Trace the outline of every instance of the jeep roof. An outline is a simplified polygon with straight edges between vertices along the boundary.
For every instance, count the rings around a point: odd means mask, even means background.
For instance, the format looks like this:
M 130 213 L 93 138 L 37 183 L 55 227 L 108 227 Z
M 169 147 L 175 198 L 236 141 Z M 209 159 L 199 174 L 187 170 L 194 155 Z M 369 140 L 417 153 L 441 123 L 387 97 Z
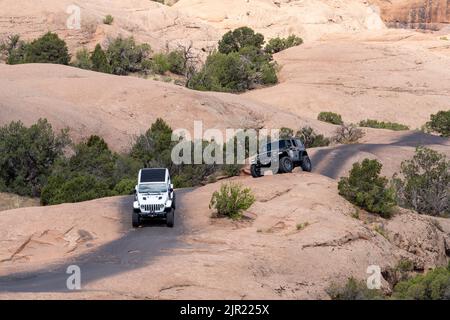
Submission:
M 169 173 L 168 169 L 164 168 L 144 168 L 146 169 L 142 169 L 139 171 L 138 182 L 139 184 L 146 183 L 156 183 L 167 182 L 169 179 Z

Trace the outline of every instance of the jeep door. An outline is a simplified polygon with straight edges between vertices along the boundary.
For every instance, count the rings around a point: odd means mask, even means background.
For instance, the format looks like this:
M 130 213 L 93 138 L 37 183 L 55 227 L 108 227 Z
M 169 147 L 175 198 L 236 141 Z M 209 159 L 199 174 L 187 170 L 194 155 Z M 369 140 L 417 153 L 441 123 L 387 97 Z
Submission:
M 301 144 L 301 142 L 299 146 L 298 140 L 293 139 L 292 141 L 291 139 L 292 144 L 291 151 L 292 149 L 293 160 L 296 162 L 300 161 L 301 154 L 303 149 Z

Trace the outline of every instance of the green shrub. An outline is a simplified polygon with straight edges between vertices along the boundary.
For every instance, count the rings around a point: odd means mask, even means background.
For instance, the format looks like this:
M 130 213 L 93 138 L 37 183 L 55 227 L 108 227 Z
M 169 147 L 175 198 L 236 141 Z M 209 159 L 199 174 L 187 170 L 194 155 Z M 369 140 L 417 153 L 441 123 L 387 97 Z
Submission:
M 215 209 L 218 216 L 228 217 L 232 219 L 240 219 L 244 211 L 250 208 L 255 201 L 255 197 L 254 196 L 249 188 L 243 188 L 242 185 L 233 183 L 227 183 L 221 185 L 220 191 L 214 192 L 211 199 L 209 207 Z
M 258 85 L 271 84 L 277 83 L 278 79 L 276 73 L 276 64 L 272 60 L 272 56 L 261 49 L 264 39 L 261 34 L 257 34 L 251 29 L 247 27 L 243 27 L 227 33 L 223 37 L 219 44 L 219 50 L 209 55 L 204 65 L 198 72 L 194 72 L 192 76 L 188 77 L 187 86 L 192 89 L 206 91 L 241 92 L 253 88 Z
M 50 32 L 26 45 L 24 63 L 50 63 L 68 65 L 70 61 L 70 57 L 67 46 L 64 40 L 60 39 L 57 34 Z
M 195 74 L 188 82 L 188 86 L 193 89 L 203 91 L 243 92 L 249 87 L 249 80 L 250 71 L 249 67 L 240 57 L 239 53 L 223 54 L 218 52 L 212 54 L 207 58 L 206 62 L 201 71 Z
M 405 125 L 397 123 L 380 121 L 376 120 L 368 119 L 360 122 L 359 125 L 361 127 L 367 127 L 381 129 L 386 129 L 396 131 L 409 130 L 409 127 Z
M 364 131 L 358 128 L 353 124 L 348 124 L 350 125 L 342 125 L 335 130 L 335 134 L 332 139 L 337 143 L 342 144 L 351 144 L 356 143 L 365 135 Z
M 424 147 L 418 147 L 413 159 L 402 162 L 400 175 L 394 175 L 394 184 L 397 190 L 397 196 L 399 204 L 404 207 L 412 209 L 420 213 L 436 216 L 450 214 L 450 162 L 445 155 Z
M 50 175 L 53 164 L 63 155 L 63 150 L 69 144 L 69 140 L 66 130 L 56 135 L 53 131 L 52 127 L 46 120 L 40 119 L 37 123 L 28 128 L 24 126 L 21 122 L 13 122 L 0 128 L 0 190 L 29 196 L 39 196 L 42 188 L 45 184 L 48 176 Z
M 132 159 L 125 155 L 119 155 L 109 150 L 108 146 L 104 140 L 97 136 L 91 136 L 87 140 L 80 143 L 74 147 L 74 155 L 69 158 L 61 159 L 54 167 L 51 175 L 42 191 L 41 202 L 44 205 L 68 202 L 75 202 L 113 195 L 124 190 L 124 180 L 129 179 L 135 179 L 141 164 L 136 162 Z M 74 193 L 81 193 L 75 196 Z M 77 186 L 78 182 L 82 186 Z M 92 190 L 88 189 L 92 186 Z
M 426 123 L 425 127 L 431 132 L 435 132 L 440 134 L 443 137 L 450 137 L 450 110 L 446 111 L 440 111 L 436 114 L 431 115 L 430 120 L 430 121 Z
M 20 35 L 9 35 L 0 45 L 0 51 L 3 57 L 2 58 L 6 60 L 6 63 L 12 65 L 17 64 L 24 63 L 26 48 L 26 43 L 20 39 Z
M 321 121 L 337 125 L 342 125 L 343 123 L 343 121 L 341 115 L 338 114 L 333 112 L 320 112 L 318 116 L 318 120 Z
M 106 53 L 113 74 L 120 75 L 126 75 L 132 72 L 138 72 L 143 70 L 142 66 L 142 62 L 146 60 L 151 50 L 150 46 L 147 44 L 143 44 L 137 45 L 132 37 L 126 38 L 119 37 L 110 41 Z
M 276 38 L 270 39 L 266 45 L 264 51 L 270 54 L 274 54 L 282 51 L 291 47 L 297 46 L 302 44 L 303 40 L 300 38 L 294 35 L 290 35 L 290 36 L 286 38 L 282 38 L 278 37 Z
M 93 65 L 89 51 L 85 48 L 84 48 L 76 52 L 76 59 L 73 65 L 75 67 L 87 70 L 91 70 L 93 69 Z
M 105 17 L 103 21 L 104 24 L 108 25 L 112 25 L 112 24 L 114 20 L 113 16 L 112 15 L 109 15 L 105 16 Z
M 294 136 L 294 130 L 290 128 L 284 127 L 283 126 L 280 130 L 279 135 L 280 139 L 284 139 L 291 138 Z
M 67 46 L 64 40 L 60 39 L 57 34 L 49 32 L 29 43 L 21 41 L 19 35 L 10 36 L 7 41 L 8 42 L 2 44 L 1 48 L 3 52 L 6 52 L 8 64 L 37 63 L 50 63 L 68 65 L 70 61 L 70 57 Z
M 171 68 L 169 70 L 173 73 L 180 75 L 185 75 L 186 71 L 186 65 L 187 63 L 186 58 L 183 52 L 184 51 L 179 50 L 178 51 L 174 51 L 170 52 L 167 56 L 167 60 L 170 67 Z
M 382 164 L 375 160 L 364 159 L 362 163 L 355 163 L 352 168 L 348 177 L 341 178 L 338 185 L 339 194 L 354 204 L 370 212 L 376 213 L 386 218 L 390 217 L 394 206 L 396 205 L 394 188 L 387 187 L 388 181 L 385 177 L 380 177 L 380 175 Z
M 134 193 L 134 189 L 137 183 L 136 179 L 126 178 L 124 178 L 116 184 L 113 190 L 113 194 L 116 195 L 130 195 Z
M 242 27 L 231 31 L 227 32 L 222 38 L 219 42 L 218 47 L 219 52 L 224 54 L 228 54 L 234 52 L 238 52 L 242 48 L 247 46 L 251 46 L 256 48 L 260 50 L 264 42 L 264 36 L 259 33 L 255 33 L 251 28 L 247 27 Z
M 243 168 L 243 165 L 237 164 L 226 164 L 223 166 L 223 170 L 224 172 L 228 177 L 239 176 L 242 168 Z
M 316 134 L 312 128 L 310 127 L 303 127 L 303 128 L 298 131 L 297 130 L 296 137 L 297 137 L 301 139 L 306 148 L 311 148 L 327 146 L 330 144 L 330 139 L 325 137 L 321 134 Z
M 103 197 L 110 196 L 111 194 L 109 186 L 103 181 L 92 175 L 76 174 L 68 179 L 59 175 L 54 175 L 50 177 L 48 183 L 44 188 L 42 192 L 41 203 L 48 205 L 54 205 L 64 203 L 72 203 L 85 201 Z
M 168 59 L 166 55 L 159 53 L 160 54 L 155 54 L 152 58 L 153 65 L 152 68 L 155 73 L 163 75 L 164 74 L 168 71 L 169 71 L 171 66 Z
M 327 290 L 328 294 L 332 300 L 380 300 L 384 299 L 383 293 L 379 290 L 374 290 L 368 289 L 367 284 L 363 281 L 359 281 L 353 278 L 349 278 L 346 284 L 342 286 L 336 284 L 332 284 Z
M 97 44 L 90 58 L 93 72 L 94 71 L 106 73 L 111 73 L 112 69 L 108 61 L 106 54 L 100 45 L 101 44 Z
M 450 300 L 450 269 L 441 267 L 428 272 L 424 275 L 418 275 L 410 279 L 400 282 L 394 287 L 394 291 L 392 297 L 395 299 L 418 300 Z

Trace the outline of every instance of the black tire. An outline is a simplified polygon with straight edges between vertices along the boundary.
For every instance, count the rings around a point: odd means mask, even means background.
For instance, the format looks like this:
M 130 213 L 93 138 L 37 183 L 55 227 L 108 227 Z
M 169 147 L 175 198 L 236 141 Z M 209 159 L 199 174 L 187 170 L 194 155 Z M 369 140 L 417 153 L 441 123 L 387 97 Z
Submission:
M 167 211 L 166 218 L 166 223 L 168 227 L 173 228 L 174 226 L 175 215 L 174 214 L 175 211 L 172 208 L 168 213 Z
M 250 167 L 251 174 L 253 178 L 258 178 L 262 176 L 261 173 L 261 169 L 259 168 L 254 164 Z
M 304 155 L 302 159 L 301 166 L 302 170 L 306 172 L 311 172 L 312 170 L 312 164 L 310 159 L 308 155 Z
M 141 221 L 139 213 L 138 213 L 133 210 L 132 217 L 132 224 L 133 228 L 137 228 L 141 225 Z
M 294 168 L 294 164 L 292 160 L 287 156 L 286 156 L 282 158 L 281 158 L 279 163 L 280 165 L 281 172 L 286 173 L 291 173 Z

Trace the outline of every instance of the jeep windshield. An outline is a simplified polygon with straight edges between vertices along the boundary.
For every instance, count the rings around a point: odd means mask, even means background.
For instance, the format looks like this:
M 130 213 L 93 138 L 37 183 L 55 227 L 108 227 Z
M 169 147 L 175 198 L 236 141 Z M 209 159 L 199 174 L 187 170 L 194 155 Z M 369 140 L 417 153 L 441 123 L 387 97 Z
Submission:
M 286 147 L 286 141 L 284 140 L 279 140 L 281 141 L 276 141 L 272 143 L 265 145 L 262 147 L 262 151 L 263 153 L 268 152 L 272 151 L 270 150 L 275 150 L 282 149 Z
M 141 194 L 153 194 L 166 193 L 168 190 L 167 185 L 164 183 L 155 183 L 151 184 L 140 184 L 138 188 L 138 192 Z

